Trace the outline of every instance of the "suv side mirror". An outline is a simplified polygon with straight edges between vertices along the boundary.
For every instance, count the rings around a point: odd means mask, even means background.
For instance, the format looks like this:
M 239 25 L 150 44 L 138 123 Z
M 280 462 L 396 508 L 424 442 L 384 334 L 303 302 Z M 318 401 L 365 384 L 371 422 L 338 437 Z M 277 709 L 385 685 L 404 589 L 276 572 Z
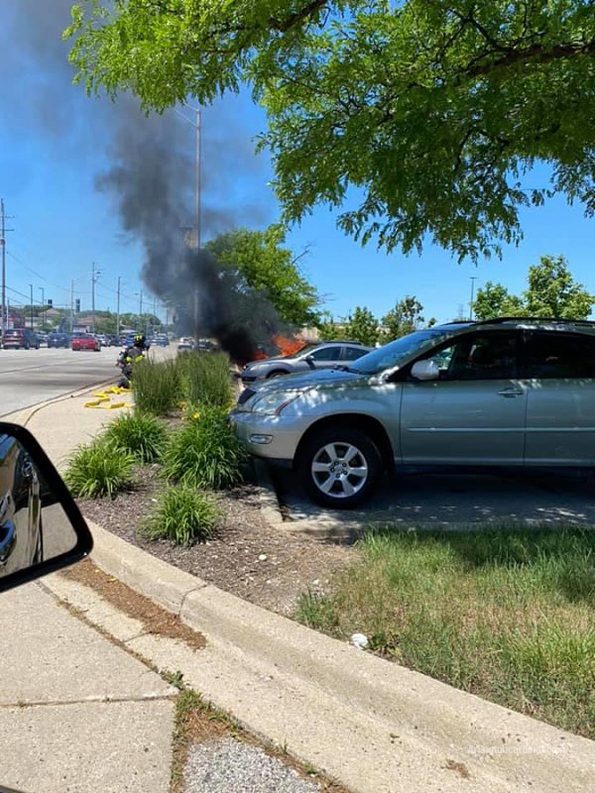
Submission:
M 0 592 L 20 585 L 70 565 L 88 555 L 93 547 L 91 534 L 74 500 L 53 465 L 29 431 L 23 427 L 8 423 L 0 423 Z
M 315 367 L 315 360 L 312 355 L 308 355 L 304 359 L 310 368 L 314 369 Z
M 439 379 L 440 374 L 440 370 L 437 364 L 432 360 L 421 360 L 423 361 L 418 361 L 411 367 L 411 376 L 416 379 L 422 381 L 431 381 Z

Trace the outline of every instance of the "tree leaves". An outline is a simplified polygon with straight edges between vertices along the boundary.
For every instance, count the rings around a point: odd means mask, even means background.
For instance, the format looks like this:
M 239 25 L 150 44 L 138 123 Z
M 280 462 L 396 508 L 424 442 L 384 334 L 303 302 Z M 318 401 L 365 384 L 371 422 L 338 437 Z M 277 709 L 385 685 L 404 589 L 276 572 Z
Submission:
M 586 0 L 494 0 L 482 3 L 463 0 L 405 0 L 399 4 L 381 0 L 118 0 L 113 7 L 93 2 L 73 12 L 71 61 L 88 90 L 135 91 L 145 108 L 161 110 L 192 95 L 205 104 L 247 82 L 267 112 L 269 125 L 263 140 L 273 154 L 277 190 L 287 222 L 300 221 L 318 202 L 341 208 L 339 226 L 365 243 L 373 240 L 386 249 L 420 250 L 429 239 L 451 251 L 459 259 L 499 254 L 502 243 L 517 243 L 522 238 L 518 210 L 557 192 L 584 203 L 588 213 L 595 209 L 595 8 Z M 522 178 L 538 160 L 552 165 L 551 188 L 524 189 Z M 353 204 L 352 195 L 362 195 L 361 202 Z

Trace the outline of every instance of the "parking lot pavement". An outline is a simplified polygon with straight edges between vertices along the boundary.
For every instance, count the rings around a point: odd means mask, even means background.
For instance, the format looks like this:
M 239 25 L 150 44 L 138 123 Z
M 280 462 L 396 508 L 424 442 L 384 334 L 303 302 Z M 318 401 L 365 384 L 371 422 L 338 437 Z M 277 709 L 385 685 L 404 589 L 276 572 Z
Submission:
M 561 525 L 595 525 L 595 480 L 586 475 L 540 473 L 536 474 L 522 473 L 507 475 L 472 475 L 416 474 L 387 477 L 370 502 L 356 510 L 329 510 L 312 503 L 297 485 L 292 472 L 281 471 L 273 473 L 280 504 L 287 519 L 311 532 L 340 537 L 345 533 L 357 532 L 372 524 L 449 528 L 488 523 L 497 525 L 538 524 Z

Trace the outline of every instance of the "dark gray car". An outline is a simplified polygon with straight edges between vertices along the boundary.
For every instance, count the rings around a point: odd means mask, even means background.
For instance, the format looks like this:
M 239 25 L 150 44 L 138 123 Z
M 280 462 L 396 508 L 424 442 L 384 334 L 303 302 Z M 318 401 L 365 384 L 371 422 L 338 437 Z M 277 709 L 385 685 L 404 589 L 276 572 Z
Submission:
M 307 372 L 317 369 L 331 369 L 343 366 L 347 367 L 372 349 L 355 342 L 337 342 L 324 343 L 307 345 L 297 352 L 288 356 L 281 356 L 252 362 L 246 365 L 242 371 L 241 376 L 244 383 L 249 383 L 283 375 Z

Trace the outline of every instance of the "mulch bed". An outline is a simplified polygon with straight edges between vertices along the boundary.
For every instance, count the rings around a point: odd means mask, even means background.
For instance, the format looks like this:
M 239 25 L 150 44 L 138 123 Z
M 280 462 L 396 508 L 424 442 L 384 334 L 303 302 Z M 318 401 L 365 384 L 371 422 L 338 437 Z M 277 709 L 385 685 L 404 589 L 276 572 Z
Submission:
M 293 612 L 298 596 L 305 591 L 326 592 L 332 575 L 352 561 L 356 551 L 352 548 L 273 529 L 261 517 L 258 487 L 250 483 L 215 495 L 224 513 L 217 537 L 207 543 L 186 547 L 175 546 L 167 540 L 149 541 L 138 534 L 138 527 L 154 507 L 163 484 L 158 465 L 139 468 L 136 488 L 113 499 L 88 500 L 79 498 L 79 506 L 86 517 L 125 540 L 182 569 L 262 607 L 287 615 Z

